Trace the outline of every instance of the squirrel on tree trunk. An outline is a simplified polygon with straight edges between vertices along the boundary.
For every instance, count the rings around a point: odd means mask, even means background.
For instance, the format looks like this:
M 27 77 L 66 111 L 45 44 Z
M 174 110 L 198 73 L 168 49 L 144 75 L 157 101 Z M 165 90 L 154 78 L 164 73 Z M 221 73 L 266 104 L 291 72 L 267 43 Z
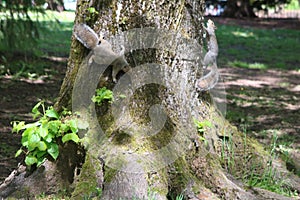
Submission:
M 118 55 L 112 50 L 112 46 L 111 45 L 108 41 L 104 39 L 102 35 L 99 36 L 94 32 L 95 31 L 85 24 L 79 24 L 75 25 L 74 33 L 77 40 L 81 42 L 85 47 L 92 50 L 94 52 L 89 60 L 89 65 L 93 61 L 98 64 L 103 64 L 112 65 L 112 76 L 113 82 L 117 83 L 116 75 L 117 77 L 118 72 L 122 70 L 126 72 L 130 69 L 124 55 L 125 50 L 123 46 L 121 51 Z
M 197 84 L 200 90 L 204 91 L 208 90 L 212 88 L 217 84 L 219 77 L 218 69 L 217 65 L 218 47 L 217 39 L 215 33 L 215 31 L 217 28 L 212 20 L 209 19 L 207 22 L 207 27 L 203 27 L 206 31 L 208 39 L 207 45 L 208 47 L 208 51 L 205 55 L 202 64 L 204 68 L 208 67 L 209 66 L 211 67 L 211 71 L 207 74 L 201 78 Z

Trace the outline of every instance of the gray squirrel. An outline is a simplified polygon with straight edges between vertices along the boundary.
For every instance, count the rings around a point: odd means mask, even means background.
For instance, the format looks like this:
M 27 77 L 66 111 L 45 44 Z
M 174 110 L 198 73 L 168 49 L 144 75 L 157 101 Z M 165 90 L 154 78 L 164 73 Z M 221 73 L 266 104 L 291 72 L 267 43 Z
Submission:
M 126 60 L 124 54 L 125 50 L 123 46 L 121 51 L 118 55 L 112 50 L 112 46 L 111 45 L 108 41 L 104 39 L 102 35 L 98 36 L 95 32 L 95 31 L 85 24 L 77 24 L 74 29 L 74 33 L 77 40 L 82 43 L 85 47 L 92 50 L 92 55 L 90 59 L 89 60 L 89 64 L 93 61 L 98 64 L 103 64 L 112 65 L 112 76 L 113 82 L 117 83 L 116 75 L 117 77 L 118 72 L 122 70 L 122 71 L 127 72 L 129 69 L 129 65 Z
M 218 67 L 217 66 L 218 46 L 217 39 L 215 33 L 215 31 L 217 28 L 212 20 L 209 19 L 207 22 L 207 27 L 204 27 L 206 31 L 208 39 L 208 51 L 205 55 L 202 64 L 204 68 L 211 66 L 211 71 L 203 77 L 201 78 L 197 84 L 200 90 L 208 90 L 214 87 L 217 83 L 219 79 Z

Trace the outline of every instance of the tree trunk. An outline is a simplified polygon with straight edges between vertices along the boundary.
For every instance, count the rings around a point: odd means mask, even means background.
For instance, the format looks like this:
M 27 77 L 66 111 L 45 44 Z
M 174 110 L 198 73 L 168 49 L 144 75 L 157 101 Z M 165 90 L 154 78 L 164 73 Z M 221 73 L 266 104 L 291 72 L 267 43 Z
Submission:
M 228 0 L 226 4 L 226 8 L 222 16 L 227 17 L 237 18 L 248 17 L 256 17 L 255 13 L 254 13 L 253 9 L 250 4 L 250 0 Z
M 56 177 L 55 181 L 63 184 L 40 187 L 38 191 L 46 193 L 57 193 L 64 188 L 71 192 L 71 199 L 81 199 L 89 197 L 99 197 L 99 188 L 102 192 L 101 199 L 171 199 L 182 193 L 186 199 L 285 199 L 265 190 L 253 189 L 246 190 L 241 180 L 253 175 L 260 175 L 269 160 L 269 156 L 258 143 L 239 132 L 226 121 L 221 114 L 225 107 L 222 103 L 224 92 L 220 84 L 211 92 L 198 92 L 195 85 L 202 74 L 200 61 L 202 57 L 204 0 L 183 0 L 175 2 L 162 0 L 142 1 L 137 0 L 125 1 L 110 0 L 96 1 L 78 0 L 75 24 L 84 23 L 90 25 L 97 33 L 101 32 L 112 45 L 114 51 L 119 52 L 124 45 L 126 58 L 131 68 L 126 74 L 119 72 L 117 84 L 112 82 L 112 67 L 105 63 L 100 64 L 92 60 L 98 55 L 92 50 L 90 54 L 73 36 L 67 72 L 55 108 L 60 111 L 64 107 L 72 107 L 72 111 L 78 115 L 79 126 L 84 129 L 80 132 L 85 153 L 77 154 L 78 149 L 74 148 L 64 151 L 55 164 L 55 173 L 50 173 L 50 177 Z M 17 177 L 10 184 L 16 186 L 10 191 L 8 185 L 0 189 L 0 196 L 19 196 L 21 191 L 36 195 L 38 184 L 34 184 L 35 191 L 27 184 L 16 187 L 19 183 Z M 113 90 L 114 100 L 110 105 L 107 101 L 95 106 L 91 99 L 98 87 L 105 87 Z M 279 177 L 289 174 L 280 162 L 275 162 L 281 173 Z M 198 131 L 194 122 L 196 120 L 203 124 L 202 130 Z M 292 179 L 286 179 L 292 181 L 294 188 L 300 191 L 299 183 Z M 60 166 L 64 166 L 71 173 L 65 174 Z M 253 171 L 253 166 L 263 166 L 258 168 Z M 82 155 L 85 159 L 82 165 Z M 67 162 L 68 166 L 61 164 Z M 45 181 L 51 182 L 46 177 Z

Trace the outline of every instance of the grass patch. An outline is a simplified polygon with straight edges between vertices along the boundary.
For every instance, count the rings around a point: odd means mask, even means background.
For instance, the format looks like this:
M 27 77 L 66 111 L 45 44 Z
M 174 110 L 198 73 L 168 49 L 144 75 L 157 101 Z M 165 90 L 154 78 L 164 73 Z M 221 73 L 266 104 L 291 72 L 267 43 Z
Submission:
M 1 54 L 0 59 L 0 75 L 10 75 L 17 79 L 23 77 L 25 78 L 36 79 L 41 76 L 47 76 L 57 73 L 51 66 L 54 63 L 44 58 L 49 56 L 64 57 L 68 57 L 70 49 L 72 31 L 75 14 L 74 12 L 64 12 L 60 13 L 51 11 L 47 11 L 46 14 L 37 14 L 31 13 L 33 19 L 37 18 L 38 22 L 33 22 L 37 28 L 39 33 L 39 38 L 36 38 L 35 41 L 28 41 L 24 39 L 17 48 L 8 48 L 8 47 L 3 34 L 2 36 L 0 32 L 0 50 Z M 20 31 L 18 34 L 23 35 Z M 16 24 L 24 22 L 17 22 Z
M 267 161 L 266 166 L 265 164 L 264 169 L 262 163 L 253 164 L 252 162 L 250 171 L 246 170 L 243 173 L 241 177 L 237 176 L 236 171 L 236 156 L 240 155 L 235 153 L 236 146 L 232 139 L 232 135 L 230 134 L 222 139 L 222 144 L 221 159 L 222 167 L 228 171 L 231 174 L 237 178 L 242 178 L 242 181 L 250 188 L 256 187 L 260 188 L 280 194 L 286 196 L 290 197 L 294 197 L 298 196 L 298 192 L 292 189 L 290 183 L 287 182 L 283 174 L 276 170 L 276 166 L 273 162 L 277 159 L 278 155 L 276 150 L 278 146 L 278 136 L 274 132 L 271 143 L 267 148 L 270 156 Z M 244 155 L 247 155 L 247 148 L 248 150 L 246 127 L 243 132 L 244 132 Z M 249 157 L 245 156 L 243 162 L 247 164 Z M 285 150 L 282 145 L 281 147 L 284 151 Z
M 300 40 L 299 36 L 300 32 L 299 30 L 275 29 L 242 28 L 238 26 L 228 25 L 218 25 L 218 29 L 216 32 L 218 39 L 220 52 L 218 58 L 219 66 L 223 65 L 248 68 L 265 69 L 273 68 L 290 70 L 292 69 L 299 70 L 299 57 L 297 52 L 300 52 Z
M 240 61 L 232 61 L 234 62 L 229 62 L 228 65 L 235 67 L 245 68 L 254 69 L 265 69 L 269 68 L 264 64 L 260 63 L 248 63 Z
M 48 12 L 47 17 L 42 18 L 43 22 L 40 28 L 42 33 L 38 41 L 38 48 L 42 53 L 43 55 L 47 55 L 64 56 L 64 57 L 68 56 L 70 49 L 72 31 L 74 22 L 75 14 L 74 12 L 64 12 L 60 13 L 54 12 Z
M 274 132 L 270 148 L 270 159 L 268 160 L 268 164 L 266 168 L 264 169 L 262 174 L 256 174 L 255 172 L 255 168 L 260 166 L 253 166 L 253 170 L 250 174 L 246 174 L 245 178 L 244 176 L 244 181 L 248 186 L 253 187 L 257 187 L 271 191 L 282 195 L 290 197 L 294 197 L 298 196 L 298 192 L 296 191 L 291 190 L 290 185 L 291 184 L 287 183 L 284 179 L 279 179 L 278 177 L 278 173 L 274 167 L 273 165 L 273 161 L 277 158 L 276 149 L 278 145 L 277 142 L 278 136 Z

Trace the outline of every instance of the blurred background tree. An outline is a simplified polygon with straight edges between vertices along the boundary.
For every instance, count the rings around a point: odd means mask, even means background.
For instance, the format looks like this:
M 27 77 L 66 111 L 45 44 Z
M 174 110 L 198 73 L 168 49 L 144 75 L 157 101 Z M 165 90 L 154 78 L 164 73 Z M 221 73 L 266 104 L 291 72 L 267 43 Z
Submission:
M 226 7 L 223 14 L 224 17 L 232 17 L 236 18 L 247 17 L 256 17 L 255 12 L 255 11 L 260 10 L 267 12 L 270 8 L 274 9 L 278 11 L 282 9 L 284 5 L 289 3 L 292 1 L 290 0 L 227 0 Z

